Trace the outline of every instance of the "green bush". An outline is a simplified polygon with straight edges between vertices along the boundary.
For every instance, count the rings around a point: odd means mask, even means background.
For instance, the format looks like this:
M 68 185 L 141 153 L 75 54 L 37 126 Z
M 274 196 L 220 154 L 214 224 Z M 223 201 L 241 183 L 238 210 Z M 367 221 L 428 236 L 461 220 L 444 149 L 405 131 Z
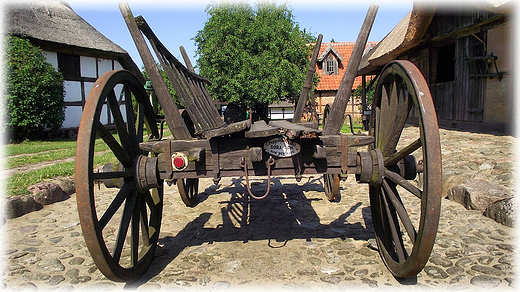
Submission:
M 7 111 L 5 115 L 5 126 L 3 130 L 13 143 L 29 139 L 41 138 L 43 133 L 49 131 L 56 131 L 60 129 L 65 116 L 64 111 L 65 107 L 63 96 L 63 77 L 61 73 L 54 69 L 52 65 L 47 62 L 40 49 L 34 46 L 26 39 L 9 35 L 7 39 L 7 51 L 6 66 L 7 70 L 6 83 L 6 95 Z

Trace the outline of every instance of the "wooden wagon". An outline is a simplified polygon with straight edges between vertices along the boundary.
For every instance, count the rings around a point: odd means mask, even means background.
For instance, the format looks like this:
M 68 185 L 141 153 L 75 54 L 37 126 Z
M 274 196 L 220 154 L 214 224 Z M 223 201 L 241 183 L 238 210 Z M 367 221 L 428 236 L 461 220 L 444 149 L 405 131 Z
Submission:
M 101 272 L 110 280 L 130 282 L 139 278 L 151 263 L 159 239 L 165 186 L 175 184 L 186 206 L 196 206 L 199 178 L 212 178 L 217 185 L 221 177 L 245 177 L 249 194 L 257 200 L 268 196 L 271 176 L 293 175 L 298 179 L 307 174 L 322 175 L 325 195 L 331 202 L 338 198 L 340 181 L 354 173 L 358 182 L 368 184 L 373 223 L 379 252 L 383 261 L 394 276 L 403 278 L 417 275 L 427 262 L 434 244 L 439 219 L 441 196 L 441 157 L 438 126 L 434 106 L 427 84 L 418 69 L 409 61 L 392 61 L 379 73 L 371 115 L 369 136 L 354 136 L 339 133 L 353 83 L 377 9 L 376 5 L 371 5 L 361 29 L 338 94 L 330 110 L 326 115 L 323 129 L 299 121 L 310 90 L 321 39 L 320 35 L 314 51 L 293 121 L 253 121 L 249 119 L 229 124 L 224 123 L 206 89 L 211 81 L 196 74 L 188 58 L 184 56 L 185 66 L 162 45 L 142 16 L 134 18 L 127 4 L 121 3 L 120 9 L 140 54 L 165 115 L 165 119 L 174 139 L 163 139 L 140 73 L 121 70 L 107 72 L 97 80 L 88 96 L 79 128 L 76 159 L 76 183 L 78 207 L 83 234 L 92 258 Z M 182 114 L 175 104 L 152 56 L 149 45 L 155 53 L 184 107 Z M 268 185 L 266 194 L 251 194 L 248 177 L 267 175 Z M 406 125 L 414 122 L 418 130 L 412 140 L 403 140 L 401 135 Z M 118 161 L 98 166 L 104 158 L 95 154 L 102 149 Z M 112 193 L 100 192 L 98 183 L 114 189 Z M 412 197 L 415 204 L 405 205 L 403 197 Z M 411 214 L 420 214 L 413 221 Z M 417 183 L 418 174 L 422 179 Z

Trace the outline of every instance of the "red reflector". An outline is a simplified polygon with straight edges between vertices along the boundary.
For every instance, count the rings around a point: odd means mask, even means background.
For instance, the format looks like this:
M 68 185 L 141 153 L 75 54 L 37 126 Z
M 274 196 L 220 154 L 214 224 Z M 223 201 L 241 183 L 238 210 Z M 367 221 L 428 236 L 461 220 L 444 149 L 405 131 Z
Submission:
M 178 156 L 173 159 L 173 163 L 176 168 L 180 169 L 184 167 L 185 163 L 184 159 L 180 156 Z

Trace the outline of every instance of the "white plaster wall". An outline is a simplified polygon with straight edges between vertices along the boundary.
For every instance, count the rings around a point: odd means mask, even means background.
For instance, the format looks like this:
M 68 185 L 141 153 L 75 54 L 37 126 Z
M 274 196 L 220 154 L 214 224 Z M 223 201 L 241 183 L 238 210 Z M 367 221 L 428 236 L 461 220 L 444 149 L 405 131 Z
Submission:
M 294 114 L 292 109 L 285 109 L 285 112 L 283 112 L 281 108 L 271 108 L 271 119 L 275 120 L 286 119 L 292 119 L 294 115 Z
M 108 122 L 108 118 L 107 105 L 103 105 L 100 117 L 100 122 L 103 124 L 107 124 Z
M 94 82 L 84 82 L 85 99 L 87 99 L 88 95 L 90 92 L 94 84 Z
M 65 119 L 62 125 L 62 128 L 67 128 L 78 127 L 80 123 L 82 111 L 82 107 L 80 106 L 67 106 L 65 109 Z
M 117 61 L 114 61 L 114 70 L 118 70 L 123 69 L 122 65 Z
M 57 53 L 55 52 L 48 51 L 44 51 L 42 52 L 48 63 L 49 62 L 54 68 L 58 68 L 58 64 Z
M 112 70 L 112 60 L 106 59 L 102 59 L 98 58 L 97 60 L 98 68 L 98 72 L 99 76 L 98 77 L 102 75 L 104 73 L 108 71 Z
M 72 102 L 81 101 L 81 83 L 77 81 L 64 81 L 64 101 L 68 102 Z
M 97 78 L 96 62 L 96 58 L 83 56 L 80 56 L 80 63 L 81 75 L 82 77 L 86 77 Z

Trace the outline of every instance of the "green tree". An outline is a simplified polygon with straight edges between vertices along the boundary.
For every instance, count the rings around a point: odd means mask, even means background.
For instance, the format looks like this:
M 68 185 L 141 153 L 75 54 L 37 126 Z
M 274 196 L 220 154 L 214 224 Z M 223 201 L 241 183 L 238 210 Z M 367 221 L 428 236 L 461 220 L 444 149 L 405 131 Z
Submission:
M 313 37 L 300 29 L 299 25 L 294 21 L 292 11 L 285 5 L 277 6 L 273 4 L 262 3 L 253 8 L 249 4 L 228 3 L 224 4 L 211 4 L 206 10 L 209 16 L 208 20 L 203 27 L 194 38 L 197 46 L 198 64 L 201 75 L 210 78 L 212 84 L 208 89 L 211 95 L 219 100 L 228 102 L 237 106 L 241 109 L 251 107 L 265 113 L 269 104 L 280 101 L 287 101 L 294 102 L 298 97 L 303 84 L 312 48 L 306 44 L 315 41 Z
M 367 103 L 367 107 L 370 108 L 372 104 L 373 98 L 375 91 L 375 84 L 377 83 L 377 79 L 371 87 L 370 87 L 366 93 Z M 362 84 L 361 84 L 352 92 L 352 96 L 356 96 L 361 97 L 362 95 Z M 376 78 L 378 77 L 374 77 L 372 78 Z
M 6 82 L 6 95 L 7 111 L 5 115 L 5 122 L 4 133 L 7 129 L 10 140 L 15 142 L 42 137 L 42 133 L 47 130 L 56 131 L 60 128 L 64 119 L 63 78 L 62 74 L 54 69 L 52 65 L 47 62 L 40 49 L 34 46 L 26 39 L 10 35 L 7 38 L 7 50 L 6 67 L 7 71 Z

